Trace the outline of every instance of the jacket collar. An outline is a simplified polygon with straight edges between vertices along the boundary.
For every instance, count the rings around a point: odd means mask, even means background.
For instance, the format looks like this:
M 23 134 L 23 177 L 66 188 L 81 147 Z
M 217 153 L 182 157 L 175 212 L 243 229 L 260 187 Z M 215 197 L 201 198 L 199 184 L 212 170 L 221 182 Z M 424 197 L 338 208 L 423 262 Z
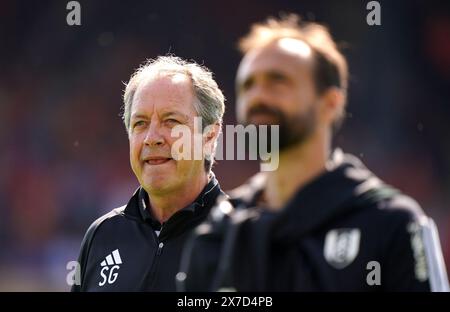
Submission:
M 180 210 L 180 211 L 193 213 L 197 212 L 209 202 L 215 194 L 214 189 L 220 189 L 219 184 L 213 173 L 211 171 L 210 180 L 197 197 L 193 202 Z M 149 197 L 146 191 L 141 187 L 137 190 L 138 196 L 138 201 L 139 211 L 141 216 L 144 221 L 151 220 L 156 221 L 153 216 L 150 210 Z
M 370 197 L 366 195 L 382 187 L 384 183 L 368 170 L 358 158 L 349 154 L 345 154 L 339 149 L 335 149 L 329 161 L 329 169 L 300 189 L 281 211 L 271 212 L 264 210 L 259 222 L 267 222 L 268 229 L 275 238 L 293 238 L 306 233 L 335 217 L 356 208 L 362 207 L 361 203 L 377 200 L 377 197 Z M 242 201 L 246 207 L 256 206 L 265 185 L 265 175 L 257 174 L 250 180 L 249 184 L 230 193 L 232 198 L 237 198 L 237 205 Z
M 280 238 L 297 237 L 309 232 L 334 218 L 351 211 L 362 207 L 376 198 L 370 198 L 365 196 L 366 194 L 382 187 L 384 183 L 365 167 L 359 159 L 352 155 L 344 154 L 339 150 L 333 153 L 331 161 L 333 168 L 321 175 L 296 193 L 279 215 L 275 217 L 274 227 L 276 228 L 275 237 Z M 282 227 L 277 225 L 281 223 L 285 225 Z
M 213 173 L 211 172 L 210 180 L 197 197 L 195 201 L 178 211 L 168 220 L 164 224 L 164 233 L 161 231 L 160 238 L 164 237 L 169 231 L 178 233 L 184 230 L 184 226 L 207 215 L 207 214 L 219 195 L 224 194 L 221 189 L 218 181 Z M 150 223 L 154 228 L 158 228 L 160 224 L 151 214 L 147 192 L 140 186 L 134 193 L 127 205 L 124 212 L 125 214 L 141 221 Z M 173 228 L 178 227 L 178 229 Z

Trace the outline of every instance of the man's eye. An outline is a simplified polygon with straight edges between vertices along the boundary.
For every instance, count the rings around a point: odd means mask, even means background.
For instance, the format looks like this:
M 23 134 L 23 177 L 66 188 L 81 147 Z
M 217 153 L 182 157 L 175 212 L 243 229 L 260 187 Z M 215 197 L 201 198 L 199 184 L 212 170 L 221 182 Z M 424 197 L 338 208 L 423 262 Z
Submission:
M 133 127 L 139 127 L 145 125 L 145 122 L 141 120 L 142 121 L 139 121 L 135 122 Z
M 270 76 L 270 80 L 274 82 L 283 82 L 287 80 L 285 76 L 281 74 L 276 73 L 271 75 Z
M 241 84 L 240 89 L 241 91 L 245 91 L 250 89 L 253 85 L 254 83 L 254 79 L 250 78 L 248 79 L 247 79 Z
M 180 123 L 178 120 L 174 119 L 168 119 L 167 118 L 166 123 L 171 124 L 180 124 Z

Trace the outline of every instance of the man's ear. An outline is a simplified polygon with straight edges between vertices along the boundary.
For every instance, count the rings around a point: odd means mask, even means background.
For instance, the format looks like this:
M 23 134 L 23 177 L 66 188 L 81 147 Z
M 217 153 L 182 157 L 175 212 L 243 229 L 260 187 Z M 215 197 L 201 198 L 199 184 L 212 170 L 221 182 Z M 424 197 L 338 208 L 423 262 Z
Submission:
M 214 152 L 215 144 L 220 133 L 221 125 L 218 123 L 214 123 L 216 124 L 208 125 L 203 131 L 203 139 L 204 153 L 208 155 L 210 155 Z
M 322 120 L 326 123 L 331 125 L 332 124 L 343 116 L 344 112 L 345 102 L 345 98 L 344 91 L 341 89 L 336 87 L 332 87 L 327 89 L 321 97 L 321 103 L 322 101 L 321 110 L 322 110 L 321 115 Z

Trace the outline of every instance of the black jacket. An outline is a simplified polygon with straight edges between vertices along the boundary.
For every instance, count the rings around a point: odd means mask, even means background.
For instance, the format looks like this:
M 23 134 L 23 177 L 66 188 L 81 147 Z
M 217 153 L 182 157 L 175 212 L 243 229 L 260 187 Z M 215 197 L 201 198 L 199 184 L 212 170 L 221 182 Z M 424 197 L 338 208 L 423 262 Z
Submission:
M 426 216 L 415 201 L 383 183 L 376 177 L 355 157 L 336 151 L 333 157 L 334 168 L 323 174 L 298 191 L 292 200 L 280 212 L 272 213 L 264 209 L 258 201 L 265 183 L 264 176 L 259 173 L 247 183 L 230 193 L 231 197 L 215 207 L 208 221 L 196 230 L 189 243 L 192 247 L 184 252 L 184 258 L 191 258 L 180 269 L 188 275 L 182 285 L 181 290 L 214 290 L 225 288 L 241 291 L 437 291 L 448 290 L 448 282 L 436 228 L 431 219 Z
M 98 219 L 89 227 L 82 243 L 79 259 L 79 263 L 81 270 L 81 285 L 74 285 L 71 291 L 175 291 L 175 276 L 178 271 L 181 251 L 189 232 L 196 226 L 204 221 L 216 199 L 222 192 L 214 175 L 194 203 L 177 212 L 166 222 L 162 226 L 154 219 L 146 208 L 148 204 L 148 195 L 141 187 L 136 191 L 126 206 L 115 209 Z M 155 230 L 161 230 L 158 237 Z

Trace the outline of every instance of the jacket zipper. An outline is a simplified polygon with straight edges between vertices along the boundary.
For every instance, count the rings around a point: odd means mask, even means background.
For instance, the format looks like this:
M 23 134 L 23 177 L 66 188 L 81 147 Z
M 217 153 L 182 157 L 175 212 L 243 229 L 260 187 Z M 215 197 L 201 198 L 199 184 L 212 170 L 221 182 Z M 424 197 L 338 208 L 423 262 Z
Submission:
M 158 237 L 154 231 L 152 229 L 155 241 L 158 245 L 154 261 L 153 261 L 151 269 L 145 280 L 145 285 L 143 285 L 147 290 L 148 288 L 153 289 L 155 281 L 156 274 L 161 254 L 164 247 L 164 242 L 160 241 Z M 161 230 L 160 233 L 161 235 L 162 228 L 161 226 Z
M 163 246 L 164 248 L 164 243 L 162 242 L 161 241 L 158 245 L 157 256 L 160 256 L 162 252 Z

